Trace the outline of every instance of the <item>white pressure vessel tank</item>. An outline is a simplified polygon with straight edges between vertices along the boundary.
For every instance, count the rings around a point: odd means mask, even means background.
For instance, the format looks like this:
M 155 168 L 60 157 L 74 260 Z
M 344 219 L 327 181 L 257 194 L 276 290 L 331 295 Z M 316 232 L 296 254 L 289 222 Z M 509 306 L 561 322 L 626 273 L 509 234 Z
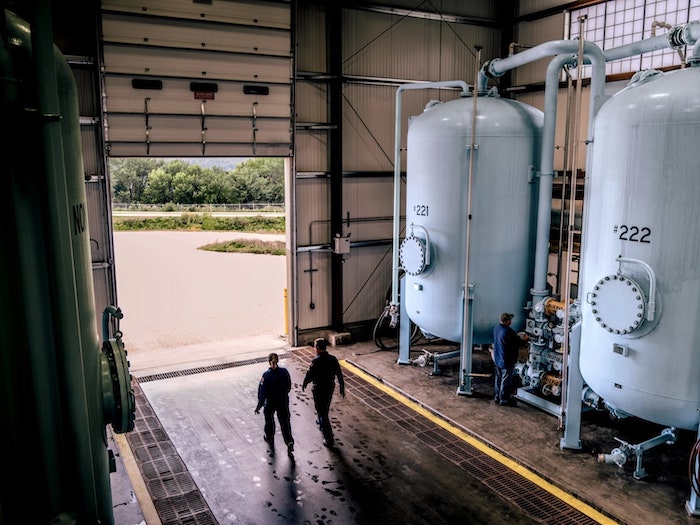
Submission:
M 595 120 L 591 166 L 586 185 L 580 283 L 582 310 L 580 369 L 586 383 L 612 407 L 642 419 L 678 428 L 697 430 L 700 414 L 700 222 L 700 168 L 698 160 L 700 129 L 700 68 L 693 67 L 668 73 L 651 70 L 637 73 L 626 87 L 603 104 Z
M 426 334 L 457 342 L 462 341 L 463 299 L 466 269 L 467 239 L 469 235 L 469 260 L 468 281 L 472 285 L 471 316 L 473 320 L 473 343 L 491 343 L 493 327 L 502 312 L 515 313 L 514 327 L 523 326 L 533 273 L 537 185 L 536 178 L 543 119 L 542 111 L 522 103 L 502 98 L 493 93 L 477 97 L 475 134 L 472 140 L 474 101 L 472 95 L 448 102 L 431 101 L 421 115 L 411 118 L 407 135 L 406 231 L 400 250 L 400 261 L 406 278 L 403 302 L 409 317 Z M 471 223 L 468 229 L 468 207 L 471 186 Z

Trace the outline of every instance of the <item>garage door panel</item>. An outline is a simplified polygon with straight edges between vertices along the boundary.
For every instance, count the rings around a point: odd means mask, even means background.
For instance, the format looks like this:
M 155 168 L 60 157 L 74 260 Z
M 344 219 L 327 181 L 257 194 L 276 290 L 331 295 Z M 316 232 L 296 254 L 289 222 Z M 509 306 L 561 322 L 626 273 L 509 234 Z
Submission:
M 159 47 L 232 52 L 289 57 L 290 49 L 290 35 L 288 31 L 240 26 L 234 32 L 227 26 L 209 24 L 205 26 L 199 21 L 177 20 L 164 20 L 155 25 L 147 18 L 132 18 L 122 15 L 107 15 L 103 17 L 103 37 L 105 43 L 146 45 Z
M 291 63 L 289 58 L 268 57 L 248 55 L 141 47 L 105 45 L 104 54 L 105 72 L 122 74 L 188 78 L 201 81 L 231 80 L 255 82 L 290 83 L 291 73 Z
M 186 143 L 153 143 L 137 142 L 133 143 L 118 142 L 110 144 L 110 157 L 138 157 L 169 158 L 198 157 L 285 157 L 290 156 L 289 144 L 233 144 L 229 143 L 225 144 L 211 143 L 202 144 Z
M 197 100 L 190 88 L 190 81 L 182 79 L 162 79 L 162 90 L 144 89 L 136 89 L 132 87 L 132 80 L 146 77 L 118 76 L 105 77 L 106 92 L 110 95 L 106 98 L 106 110 L 110 113 L 145 113 L 146 100 L 148 99 L 148 112 L 154 114 L 172 114 L 176 113 L 198 115 L 202 112 L 202 101 L 205 105 L 206 115 L 234 116 L 232 117 L 251 116 L 255 113 L 259 117 L 273 117 L 290 118 L 291 87 L 287 85 L 269 84 L 248 84 L 255 87 L 263 87 L 269 90 L 269 95 L 256 95 L 244 94 L 244 83 L 216 82 L 218 91 L 213 94 L 213 100 Z
M 255 126 L 257 130 L 254 135 L 252 122 L 236 121 L 234 126 L 230 119 L 209 118 L 204 121 L 204 134 L 202 128 L 201 118 L 188 116 L 151 116 L 148 120 L 148 130 L 146 126 L 146 120 L 140 115 L 115 115 L 110 120 L 109 141 L 129 141 L 148 140 L 152 141 L 195 142 L 201 143 L 203 138 L 208 142 L 290 142 L 290 132 L 289 123 L 284 120 L 267 120 L 257 119 Z
M 103 0 L 101 4 L 103 11 L 126 13 L 143 16 L 160 17 L 168 17 L 184 19 L 200 20 L 230 24 L 237 24 L 271 28 L 290 28 L 289 2 L 256 0 L 244 1 L 226 1 L 218 0 L 209 4 L 200 3 L 189 0 L 148 0 L 148 7 L 144 7 L 144 0 Z
M 101 35 L 103 67 L 105 137 L 109 156 L 290 156 L 292 140 L 292 92 L 291 3 L 285 0 L 216 0 L 212 2 L 185 0 L 105 0 L 101 2 Z

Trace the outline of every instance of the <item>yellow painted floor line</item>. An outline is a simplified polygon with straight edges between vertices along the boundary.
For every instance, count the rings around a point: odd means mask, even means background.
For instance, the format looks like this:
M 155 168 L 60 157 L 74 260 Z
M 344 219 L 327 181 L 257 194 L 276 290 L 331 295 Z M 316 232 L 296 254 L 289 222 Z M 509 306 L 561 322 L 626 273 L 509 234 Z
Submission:
M 346 360 L 341 360 L 341 365 L 364 380 L 393 398 L 466 442 L 523 477 L 534 483 L 549 493 L 603 525 L 616 525 L 618 522 L 608 517 L 584 502 L 542 478 L 535 473 L 492 448 L 479 440 L 434 414 L 429 410 L 383 383 Z
M 138 502 L 147 525 L 163 525 L 156 510 L 143 478 L 134 457 L 130 447 L 124 434 L 113 433 L 113 438 L 118 447 L 120 455 L 124 463 L 124 467 L 131 482 L 134 494 Z

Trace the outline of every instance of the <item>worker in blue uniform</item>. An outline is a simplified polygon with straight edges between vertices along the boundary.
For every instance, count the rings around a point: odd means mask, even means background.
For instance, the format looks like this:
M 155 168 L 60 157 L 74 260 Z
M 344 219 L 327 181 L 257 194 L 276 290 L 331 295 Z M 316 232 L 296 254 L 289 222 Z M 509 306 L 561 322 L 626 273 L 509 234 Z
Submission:
M 323 445 L 329 447 L 333 447 L 335 443 L 333 431 L 329 417 L 329 411 L 337 379 L 340 395 L 345 398 L 345 387 L 343 374 L 337 358 L 327 352 L 327 344 L 324 338 L 317 338 L 314 342 L 316 355 L 306 373 L 302 386 L 302 392 L 309 383 L 313 383 L 312 391 L 317 418 L 317 422 L 323 435 Z
M 519 349 L 523 344 L 523 339 L 510 327 L 514 315 L 510 313 L 502 313 L 500 317 L 500 322 L 494 327 L 493 334 L 493 352 L 492 357 L 494 364 L 494 402 L 502 406 L 515 406 L 515 400 L 511 398 L 514 373 L 514 368 L 518 359 Z
M 287 369 L 279 366 L 279 355 L 271 352 L 268 357 L 269 369 L 263 373 L 258 386 L 258 402 L 254 412 L 259 415 L 260 409 L 264 407 L 263 413 L 265 422 L 264 427 L 264 439 L 269 445 L 274 454 L 274 438 L 276 427 L 274 418 L 276 414 L 288 453 L 291 457 L 294 449 L 294 441 L 291 428 L 289 405 L 289 393 L 291 389 L 291 378 Z

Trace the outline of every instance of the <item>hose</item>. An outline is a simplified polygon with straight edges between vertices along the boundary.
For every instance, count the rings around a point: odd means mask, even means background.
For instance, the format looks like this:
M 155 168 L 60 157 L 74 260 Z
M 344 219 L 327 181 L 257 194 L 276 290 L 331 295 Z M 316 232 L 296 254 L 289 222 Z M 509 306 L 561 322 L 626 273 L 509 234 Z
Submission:
M 390 305 L 387 304 L 378 318 L 374 325 L 372 336 L 376 346 L 383 350 L 393 350 L 398 348 L 398 344 L 400 321 L 393 330 L 389 326 L 391 318 L 390 311 Z M 416 344 L 418 340 L 420 340 L 421 335 L 419 331 L 418 326 L 409 320 L 411 323 L 411 337 L 410 335 L 411 344 Z M 384 338 L 389 336 L 385 333 L 387 329 L 392 330 L 393 334 L 391 336 L 397 343 L 388 347 L 384 342 Z
M 389 305 L 386 305 L 375 323 L 372 334 L 375 345 L 379 348 L 383 350 L 388 350 L 396 348 L 396 346 L 392 347 L 387 347 L 384 343 L 381 337 L 381 333 L 390 315 L 389 313 L 390 309 Z

